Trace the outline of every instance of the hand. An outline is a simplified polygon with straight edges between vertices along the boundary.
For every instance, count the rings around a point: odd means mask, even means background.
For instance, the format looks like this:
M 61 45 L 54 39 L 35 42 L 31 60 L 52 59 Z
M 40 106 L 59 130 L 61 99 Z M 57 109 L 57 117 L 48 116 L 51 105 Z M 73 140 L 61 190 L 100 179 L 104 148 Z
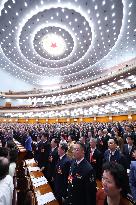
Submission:
M 66 203 L 65 202 L 65 200 L 62 196 L 62 204 Z
M 52 162 L 53 158 L 51 155 L 49 158 L 49 162 Z
M 53 183 L 54 179 L 53 176 L 51 180 Z
M 43 167 L 39 170 L 42 171 L 46 168 L 44 167 Z

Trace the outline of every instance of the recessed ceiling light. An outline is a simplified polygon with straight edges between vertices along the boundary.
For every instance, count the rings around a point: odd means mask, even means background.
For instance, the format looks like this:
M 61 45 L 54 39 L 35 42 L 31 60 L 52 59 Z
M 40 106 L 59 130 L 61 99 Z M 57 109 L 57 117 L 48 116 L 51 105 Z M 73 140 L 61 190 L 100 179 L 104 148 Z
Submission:
M 96 13 L 96 17 L 98 18 L 99 17 L 99 13 Z
M 27 2 L 24 2 L 24 6 L 27 7 L 28 6 Z
M 104 0 L 102 1 L 102 5 L 105 5 L 106 3 L 106 1 Z
M 111 9 L 114 9 L 115 7 L 114 3 L 111 7 Z
M 87 13 L 90 14 L 90 9 L 89 10 L 88 8 Z
M 94 8 L 96 11 L 98 8 L 98 6 L 96 4 Z
M 115 15 L 115 13 L 112 13 L 112 17 L 116 16 Z
M 129 5 L 129 9 L 132 5 L 132 1 Z

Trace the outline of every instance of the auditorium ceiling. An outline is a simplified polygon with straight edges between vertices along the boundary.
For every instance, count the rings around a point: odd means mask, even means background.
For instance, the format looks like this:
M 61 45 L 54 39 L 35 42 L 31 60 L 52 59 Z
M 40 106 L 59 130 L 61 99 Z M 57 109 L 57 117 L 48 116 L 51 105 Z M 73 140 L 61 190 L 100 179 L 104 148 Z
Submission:
M 46 86 L 55 86 L 59 85 L 64 86 L 75 85 L 83 83 L 98 77 L 102 75 L 106 75 L 115 69 L 114 68 L 136 57 L 136 0 L 53 0 L 0 0 L 0 72 L 5 72 L 9 73 L 16 78 L 28 83 L 31 85 L 39 87 Z

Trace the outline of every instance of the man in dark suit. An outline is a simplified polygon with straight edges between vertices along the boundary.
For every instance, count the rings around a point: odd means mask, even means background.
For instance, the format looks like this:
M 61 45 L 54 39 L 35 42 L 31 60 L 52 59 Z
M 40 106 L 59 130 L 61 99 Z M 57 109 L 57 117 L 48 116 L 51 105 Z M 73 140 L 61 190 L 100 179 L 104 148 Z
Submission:
M 56 198 L 58 201 L 60 205 L 62 204 L 62 202 L 66 197 L 68 182 L 68 178 L 71 162 L 71 160 L 67 157 L 66 153 L 68 149 L 68 147 L 66 143 L 60 143 L 58 149 L 59 160 L 58 161 L 56 165 L 56 168 L 54 180 L 54 190 Z
M 84 158 L 85 152 L 85 147 L 83 143 L 79 142 L 77 142 L 74 146 L 73 152 L 75 159 L 72 163 L 68 179 L 68 190 L 66 202 L 67 205 L 96 205 L 96 185 L 93 168 L 92 167 L 90 163 Z
M 126 139 L 127 144 L 124 144 L 123 149 L 123 153 L 126 159 L 127 163 L 127 169 L 130 169 L 130 164 L 133 159 L 132 155 L 134 148 L 134 140 L 132 135 L 128 135 Z
M 102 154 L 103 155 L 105 151 L 106 151 L 108 147 L 108 143 L 109 137 L 108 135 L 104 136 L 104 134 L 102 130 L 99 130 L 98 132 L 97 143 L 97 147 L 98 149 Z
M 49 161 L 48 166 L 48 179 L 52 188 L 54 188 L 54 184 L 53 180 L 55 176 L 55 169 L 57 162 L 59 158 L 58 151 L 58 146 L 57 148 L 58 142 L 56 138 L 53 138 L 51 141 L 51 150 L 49 156 L 48 163 Z
M 49 141 L 48 143 L 48 138 L 46 134 L 47 133 L 42 133 L 41 140 L 41 141 L 38 145 L 38 149 L 39 155 L 38 153 L 38 157 L 37 161 L 38 159 L 38 164 L 41 169 L 41 172 L 42 170 L 46 178 L 48 175 L 47 173 L 48 169 L 48 160 L 51 148 Z
M 34 158 L 36 162 L 38 162 L 39 156 L 39 148 L 38 150 L 39 146 L 40 142 L 41 144 L 41 139 L 39 135 L 35 138 L 37 138 L 36 141 L 37 142 L 33 142 L 33 146 Z
M 96 179 L 100 179 L 99 180 L 101 179 L 102 171 L 102 156 L 101 152 L 97 149 L 96 144 L 97 146 L 97 139 L 95 138 L 91 138 L 90 141 L 90 147 L 88 155 L 88 160 L 91 164 L 94 170 L 96 175 Z
M 88 154 L 88 152 L 90 148 L 89 147 L 89 142 L 87 142 L 85 136 L 83 136 L 79 138 L 79 141 L 84 144 L 85 148 L 85 157 L 87 160 Z
M 127 162 L 125 158 L 118 148 L 117 149 L 118 142 L 116 138 L 110 138 L 108 142 L 108 149 L 105 151 L 104 156 L 103 162 L 116 162 L 120 164 L 122 164 L 122 165 L 126 170 L 127 168 Z

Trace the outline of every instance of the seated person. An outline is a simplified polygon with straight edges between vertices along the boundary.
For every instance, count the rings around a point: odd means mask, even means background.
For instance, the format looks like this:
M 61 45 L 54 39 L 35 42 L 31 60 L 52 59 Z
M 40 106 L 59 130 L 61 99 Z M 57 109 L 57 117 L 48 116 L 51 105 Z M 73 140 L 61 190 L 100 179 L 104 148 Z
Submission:
M 102 181 L 103 189 L 97 191 L 97 205 L 128 205 L 128 201 L 126 202 L 123 197 L 124 197 L 127 195 L 128 191 L 128 183 L 126 179 L 126 172 L 122 165 L 119 164 L 114 162 L 106 162 L 103 166 L 103 172 Z
M 12 205 L 13 189 L 14 188 L 13 185 L 13 180 L 11 176 L 9 174 L 8 176 L 9 170 L 9 163 L 8 159 L 4 157 L 0 157 L 0 205 Z
M 129 183 L 132 196 L 134 200 L 135 201 L 136 201 L 136 146 L 133 151 L 133 156 L 135 160 L 135 161 L 131 161 L 130 167 L 129 178 Z

